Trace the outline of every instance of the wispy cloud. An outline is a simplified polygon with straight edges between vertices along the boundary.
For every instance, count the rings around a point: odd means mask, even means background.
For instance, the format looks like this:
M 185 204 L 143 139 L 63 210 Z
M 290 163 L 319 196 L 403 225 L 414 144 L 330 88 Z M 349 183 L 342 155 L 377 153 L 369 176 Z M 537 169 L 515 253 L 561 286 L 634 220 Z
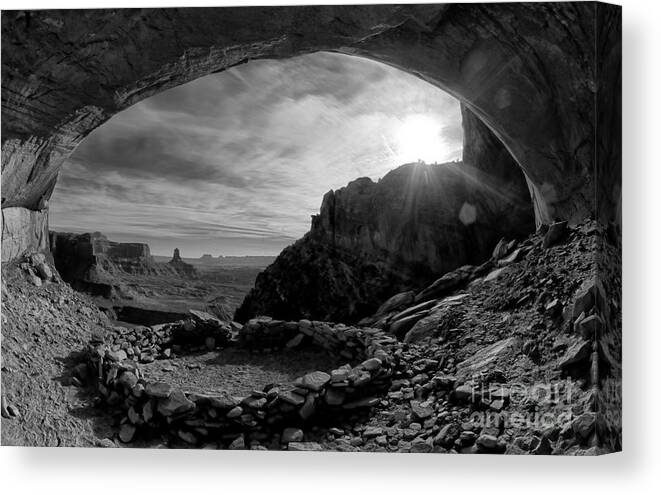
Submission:
M 336 54 L 320 53 L 281 61 L 255 61 L 219 74 L 211 75 L 152 97 L 122 112 L 88 136 L 64 166 L 51 202 L 51 227 L 56 229 L 82 231 L 99 230 L 118 240 L 148 241 L 156 253 L 168 253 L 177 246 L 187 255 L 215 254 L 274 254 L 307 231 L 311 215 L 317 212 L 323 194 L 363 175 L 376 179 L 412 158 L 405 155 L 400 129 L 412 114 L 431 118 L 438 128 L 435 161 L 458 159 L 462 142 L 459 107 L 456 100 L 412 75 L 368 60 Z

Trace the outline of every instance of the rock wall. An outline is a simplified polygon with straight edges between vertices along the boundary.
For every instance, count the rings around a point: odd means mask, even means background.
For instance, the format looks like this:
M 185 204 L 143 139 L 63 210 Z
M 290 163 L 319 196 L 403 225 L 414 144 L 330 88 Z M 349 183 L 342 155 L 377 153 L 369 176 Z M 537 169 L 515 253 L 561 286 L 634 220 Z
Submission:
M 466 203 L 475 209 L 475 220 L 473 227 L 484 239 L 493 240 L 500 235 L 508 237 L 528 234 L 534 230 L 534 220 L 541 218 L 539 200 L 514 158 L 504 145 L 480 119 L 464 105 L 461 105 L 463 140 L 462 160 L 465 185 Z
M 2 233 L 2 261 L 4 262 L 19 258 L 22 254 L 37 251 L 46 251 L 48 248 L 48 210 L 31 210 L 20 207 L 12 207 L 10 208 L 2 208 L 2 223 L 1 227 Z
M 237 8 L 91 10 L 71 11 L 9 11 L 2 16 L 2 208 L 18 206 L 41 211 L 51 194 L 61 164 L 86 135 L 117 112 L 150 95 L 194 79 L 256 58 L 282 58 L 326 49 L 369 58 L 409 71 L 458 97 L 502 141 L 524 171 L 536 201 L 537 223 L 548 223 L 555 218 L 574 220 L 594 215 L 609 221 L 619 205 L 620 107 L 620 7 L 586 2 L 531 4 L 523 3 L 271 7 Z M 598 122 L 603 122 L 598 143 L 598 153 L 593 144 Z

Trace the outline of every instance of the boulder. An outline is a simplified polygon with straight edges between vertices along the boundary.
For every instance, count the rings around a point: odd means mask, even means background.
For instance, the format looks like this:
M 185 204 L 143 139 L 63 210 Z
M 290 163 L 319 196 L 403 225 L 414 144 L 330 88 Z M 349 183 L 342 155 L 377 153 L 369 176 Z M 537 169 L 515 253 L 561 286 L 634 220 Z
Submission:
M 603 321 L 598 315 L 594 314 L 582 319 L 579 319 L 575 325 L 575 329 L 577 333 L 587 340 L 594 340 L 599 338 L 603 325 Z
M 461 429 L 459 425 L 455 423 L 449 423 L 442 427 L 438 434 L 434 438 L 434 444 L 447 448 L 449 448 L 454 444 L 455 440 L 459 437 L 461 433 Z
M 410 404 L 413 417 L 418 420 L 424 420 L 432 416 L 435 411 L 432 402 L 411 401 Z
M 228 449 L 231 450 L 243 450 L 246 448 L 244 436 L 242 435 L 241 435 L 237 437 L 229 444 Z
M 495 435 L 483 434 L 477 438 L 475 443 L 482 451 L 491 452 L 497 450 L 498 446 L 498 439 Z
M 471 265 L 465 265 L 455 270 L 447 273 L 438 279 L 428 287 L 417 294 L 415 298 L 416 302 L 426 301 L 430 299 L 438 299 L 449 294 L 467 283 L 473 272 L 474 267 Z
M 594 432 L 595 428 L 596 420 L 596 413 L 592 412 L 586 412 L 574 419 L 571 424 L 571 428 L 578 438 L 583 442 L 589 439 L 590 435 Z
M 434 337 L 444 338 L 447 331 L 455 327 L 460 323 L 461 317 L 461 312 L 454 309 L 457 306 L 461 306 L 462 300 L 469 294 L 461 294 L 454 296 L 450 296 L 434 306 L 428 314 L 416 322 L 404 336 L 403 342 L 408 344 L 421 342 L 423 340 Z
M 211 406 L 217 408 L 225 410 L 229 410 L 237 406 L 239 402 L 237 399 L 224 392 L 217 395 L 211 396 L 208 399 Z
M 189 400 L 181 390 L 174 390 L 167 398 L 159 400 L 157 407 L 157 411 L 162 415 L 166 417 L 191 411 L 195 409 L 195 403 Z
M 508 242 L 503 238 L 501 238 L 494 248 L 492 255 L 492 260 L 497 261 L 507 255 L 508 251 Z
M 391 297 L 382 304 L 376 312 L 375 315 L 378 316 L 384 315 L 391 312 L 400 310 L 405 307 L 410 306 L 414 301 L 415 295 L 415 291 L 405 291 L 397 294 Z
M 420 320 L 425 317 L 428 313 L 428 311 L 425 311 L 413 314 L 395 321 L 390 324 L 388 329 L 390 333 L 391 333 L 399 339 L 403 339 L 411 328 Z
M 457 364 L 457 376 L 465 378 L 470 377 L 479 372 L 490 369 L 497 365 L 508 364 L 518 352 L 521 343 L 517 337 L 508 337 L 481 349 L 467 359 Z
M 586 360 L 588 360 L 592 351 L 592 345 L 591 341 L 588 341 L 581 338 L 573 338 L 570 344 L 562 357 L 558 360 L 558 368 L 564 371 L 569 371 L 574 366 L 584 364 Z
M 296 379 L 294 383 L 296 385 L 316 392 L 320 390 L 330 381 L 331 377 L 329 374 L 321 371 L 314 371 L 316 372 L 309 373 L 300 378 Z
M 577 291 L 575 295 L 573 305 L 572 303 L 571 316 L 573 320 L 577 319 L 582 314 L 587 315 L 594 305 L 596 300 L 595 298 L 599 291 L 597 287 L 597 283 L 595 279 L 588 279 L 583 282 L 581 286 Z
M 508 267 L 500 267 L 502 268 L 497 268 L 488 273 L 486 277 L 482 280 L 485 282 L 489 282 L 494 280 L 506 272 L 507 268 Z
M 145 393 L 151 397 L 158 398 L 165 398 L 169 397 L 173 390 L 171 385 L 165 382 L 151 382 L 146 384 L 145 389 Z
M 557 243 L 566 235 L 568 222 L 566 221 L 562 221 L 560 222 L 556 222 L 550 225 L 543 239 L 542 246 L 546 249 Z
M 123 371 L 119 376 L 117 380 L 118 385 L 125 387 L 126 389 L 131 390 L 137 385 L 138 381 L 137 376 L 133 373 L 129 371 Z
M 457 402 L 469 402 L 475 400 L 475 394 L 473 386 L 470 384 L 463 384 L 455 388 L 453 392 L 453 396 Z
M 504 267 L 518 261 L 522 258 L 523 250 L 522 248 L 517 248 L 511 253 L 507 256 L 503 258 L 498 261 L 498 267 Z
M 322 451 L 323 449 L 319 443 L 315 442 L 290 442 L 288 445 L 288 451 Z
M 119 439 L 124 443 L 128 443 L 132 441 L 134 437 L 137 430 L 135 426 L 129 423 L 124 423 L 120 428 L 119 435 Z
M 304 434 L 302 430 L 298 428 L 286 428 L 283 432 L 281 436 L 281 442 L 284 443 L 296 442 L 300 442 L 304 439 Z

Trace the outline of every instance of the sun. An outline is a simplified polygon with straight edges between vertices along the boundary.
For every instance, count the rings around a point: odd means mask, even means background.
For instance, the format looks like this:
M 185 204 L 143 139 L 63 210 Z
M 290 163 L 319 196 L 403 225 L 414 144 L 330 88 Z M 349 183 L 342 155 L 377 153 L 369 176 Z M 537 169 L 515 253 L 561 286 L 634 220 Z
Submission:
M 404 164 L 421 160 L 427 163 L 431 163 L 441 161 L 443 156 L 443 150 L 440 125 L 436 120 L 424 115 L 412 115 L 405 118 L 402 123 L 396 134 L 396 145 L 398 157 Z

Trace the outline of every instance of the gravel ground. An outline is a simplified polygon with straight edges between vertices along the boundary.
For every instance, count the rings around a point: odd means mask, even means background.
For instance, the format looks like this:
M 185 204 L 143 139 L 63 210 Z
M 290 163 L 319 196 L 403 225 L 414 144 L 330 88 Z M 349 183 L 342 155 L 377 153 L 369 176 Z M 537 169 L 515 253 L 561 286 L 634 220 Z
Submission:
M 280 351 L 276 354 L 265 354 L 253 353 L 239 349 L 229 348 L 200 354 L 188 355 L 166 360 L 159 360 L 147 365 L 141 365 L 141 371 L 151 380 L 162 380 L 190 392 L 223 391 L 235 396 L 244 396 L 254 390 L 261 390 L 265 385 L 273 383 L 280 384 L 286 383 L 306 373 L 317 370 L 328 371 L 345 363 L 335 360 L 325 353 L 314 349 L 298 349 L 294 351 Z
M 24 273 L 13 264 L 2 263 L 2 401 L 18 411 L 18 417 L 1 419 L 1 445 L 44 446 L 75 446 L 86 447 L 98 445 L 98 440 L 113 435 L 112 421 L 107 413 L 95 407 L 93 391 L 70 385 L 71 368 L 77 364 L 76 355 L 85 346 L 94 330 L 102 331 L 107 322 L 87 297 L 72 290 L 67 284 L 48 282 L 37 288 L 27 280 Z

